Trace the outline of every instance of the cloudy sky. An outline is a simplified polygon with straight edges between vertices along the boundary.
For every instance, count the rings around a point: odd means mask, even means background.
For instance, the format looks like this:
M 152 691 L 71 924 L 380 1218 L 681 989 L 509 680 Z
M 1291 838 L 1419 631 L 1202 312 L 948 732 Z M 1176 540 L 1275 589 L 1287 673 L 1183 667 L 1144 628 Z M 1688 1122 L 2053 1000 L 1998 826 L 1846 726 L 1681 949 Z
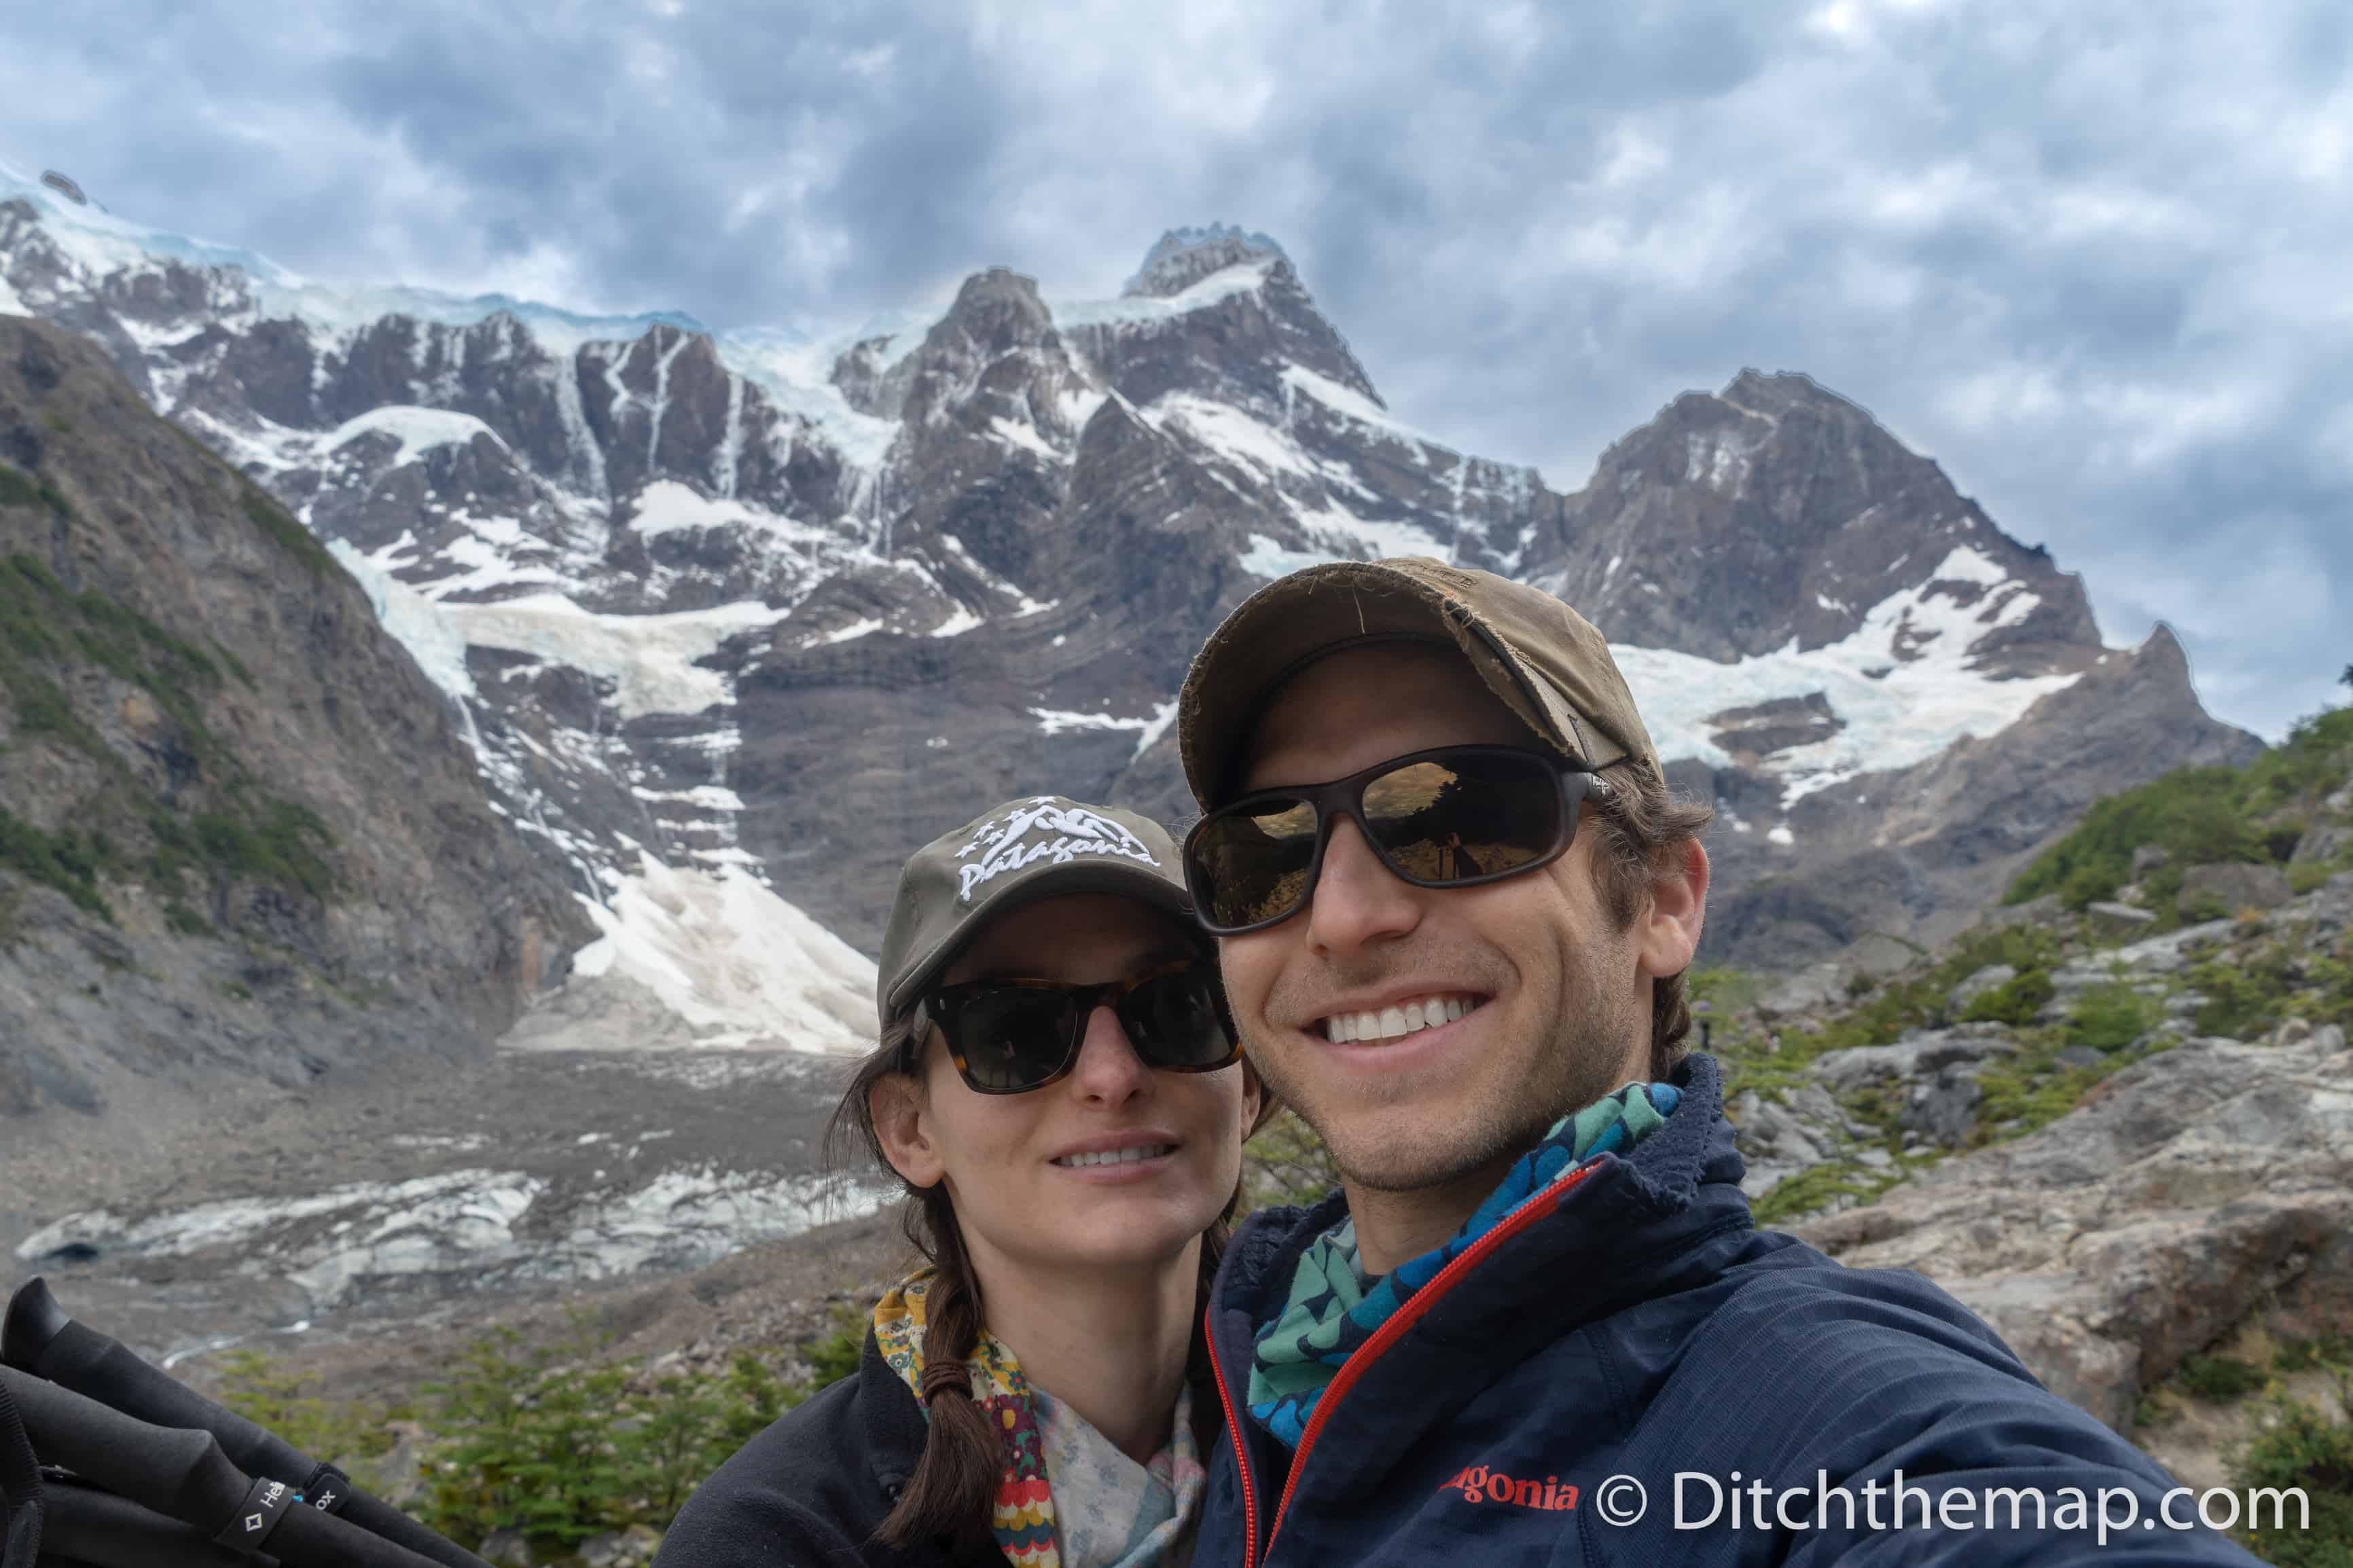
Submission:
M 1484 455 L 1536 463 L 1558 488 L 1581 485 L 1601 448 L 1687 387 L 1720 388 L 1742 365 L 1808 371 L 1933 457 L 2007 529 L 2083 573 L 2108 638 L 2136 642 L 2161 617 L 2183 635 L 2211 708 L 2269 736 L 2332 700 L 2353 647 L 2353 9 L 2340 1 L 1692 0 L 1612 6 L 1485 3 L 788 5 L 752 0 L 376 0 L 272 8 L 226 0 L 93 0 L 0 21 L 0 161 L 67 170 L 122 216 L 257 249 L 314 277 L 503 290 L 589 310 L 682 309 L 710 324 L 829 328 L 947 297 L 963 273 L 997 262 L 1038 276 L 1050 298 L 1112 294 L 1164 227 L 1223 219 L 1276 236 L 1402 416 Z

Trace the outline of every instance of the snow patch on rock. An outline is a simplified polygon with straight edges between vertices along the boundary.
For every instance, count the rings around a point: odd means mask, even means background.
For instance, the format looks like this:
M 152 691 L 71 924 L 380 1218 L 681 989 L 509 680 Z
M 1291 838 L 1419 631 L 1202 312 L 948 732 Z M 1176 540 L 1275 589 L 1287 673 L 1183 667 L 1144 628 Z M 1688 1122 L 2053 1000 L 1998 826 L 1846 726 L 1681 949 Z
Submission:
M 2073 684 L 2075 674 L 1998 680 L 1973 667 L 1973 649 L 1988 633 L 2022 621 L 2039 601 L 1982 552 L 1963 545 L 1953 550 L 1925 584 L 1894 594 L 1866 613 L 1862 626 L 1841 642 L 1804 651 L 1797 644 L 1727 664 L 1675 650 L 1612 646 L 1662 760 L 1694 759 L 1715 767 L 1731 766 L 1732 759 L 1715 740 L 1711 718 L 1728 710 L 1821 693 L 1844 728 L 1819 742 L 1773 754 L 1759 766 L 1788 782 L 1783 806 L 1862 772 L 1896 770 L 1930 760 L 1966 736 L 1990 736 L 2019 720 L 2038 700 Z
M 394 466 L 409 463 L 425 451 L 438 447 L 468 444 L 478 436 L 487 436 L 502 448 L 508 444 L 480 418 L 459 412 L 417 405 L 387 405 L 357 415 L 319 440 L 319 450 L 335 450 L 368 433 L 380 432 L 393 436 L 401 443 Z

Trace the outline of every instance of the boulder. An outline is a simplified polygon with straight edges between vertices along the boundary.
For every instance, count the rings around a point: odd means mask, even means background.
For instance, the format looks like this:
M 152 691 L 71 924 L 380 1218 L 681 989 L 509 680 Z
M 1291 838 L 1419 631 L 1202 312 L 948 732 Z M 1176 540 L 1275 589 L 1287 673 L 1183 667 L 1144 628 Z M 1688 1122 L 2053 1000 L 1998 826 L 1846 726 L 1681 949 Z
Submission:
M 2320 822 L 2309 827 L 2299 840 L 2291 856 L 2291 863 L 2302 864 L 2327 862 L 2353 850 L 2353 826 Z
M 533 1568 L 533 1555 L 527 1537 L 520 1531 L 503 1530 L 495 1531 L 483 1539 L 476 1553 L 495 1568 Z
M 2136 881 L 2143 879 L 2148 872 L 2169 864 L 2172 858 L 2169 852 L 2159 846 L 2147 844 L 2137 847 L 2133 854 L 2130 869 L 2131 878 Z
M 1977 1110 L 1985 1096 L 1976 1080 L 1979 1062 L 1951 1063 L 1939 1068 L 1934 1077 L 1914 1085 L 1908 1104 L 1898 1123 L 1905 1131 L 1952 1148 L 1963 1143 L 1977 1123 Z
M 2069 913 L 2057 893 L 2047 893 L 2014 905 L 1997 905 L 1982 913 L 1977 923 L 1980 928 L 1997 930 L 2033 925 L 2058 925 L 2065 922 Z
M 2069 960 L 2051 973 L 2059 999 L 2065 1001 L 2085 988 L 2119 980 L 2140 981 L 2177 973 L 2200 959 L 2206 950 L 2235 934 L 2235 922 L 2225 920 L 2181 928 L 2138 941 L 2118 949 L 2090 953 Z M 2133 918 L 2130 930 L 2140 931 L 2155 918 L 2147 911 L 2127 910 Z
M 1801 1013 L 1817 1010 L 1845 999 L 1847 973 L 1840 964 L 1825 960 L 1788 977 L 1758 998 L 1755 1005 L 1757 1012 L 1767 1021 L 1776 1021 Z
M 1944 1030 L 1911 1030 L 1889 1046 L 1855 1047 L 1824 1053 L 1812 1062 L 1812 1071 L 1832 1093 L 1844 1093 L 1880 1082 L 1926 1077 L 1953 1064 L 1979 1062 L 1992 1057 L 2014 1053 L 2017 1047 L 2005 1027 L 1996 1023 L 1964 1024 Z
M 2276 867 L 2237 863 L 2221 863 L 2192 867 L 2185 873 L 2178 902 L 2180 910 L 2192 917 L 2202 911 L 2217 910 L 2229 914 L 2246 909 L 2271 910 L 2287 902 L 2293 895 L 2284 873 Z
M 1915 965 L 1926 956 L 1925 950 L 1915 943 L 1887 933 L 1873 931 L 1865 934 L 1849 948 L 1843 957 L 1844 965 L 1853 973 L 1868 975 L 1874 979 L 1890 978 Z
M 662 1538 L 645 1525 L 633 1525 L 624 1531 L 590 1537 L 580 1543 L 576 1552 L 583 1568 L 644 1568 L 652 1563 Z
M 1765 1100 L 1752 1089 L 1738 1096 L 1727 1109 L 1736 1127 L 1736 1142 L 1747 1167 L 1749 1180 L 1744 1180 L 1744 1189 L 1758 1196 L 1783 1176 L 1821 1162 L 1828 1155 L 1822 1141 L 1781 1102 Z
M 2093 902 L 2086 907 L 2085 913 L 2095 931 L 2108 935 L 2123 935 L 2145 929 L 2155 922 L 2157 916 L 2153 911 L 2120 901 L 2105 900 Z
M 1794 1226 L 1801 1237 L 1852 1266 L 1911 1268 L 1925 1273 L 1987 1319 L 2049 1388 L 2123 1432 L 2142 1393 L 2204 1348 L 2253 1319 L 2282 1337 L 2304 1340 L 2353 1331 L 2353 1053 L 2334 1026 L 2285 1047 L 2198 1038 L 2137 1063 L 2094 1087 L 2070 1115 L 2026 1137 L 1949 1160 L 1868 1205 Z

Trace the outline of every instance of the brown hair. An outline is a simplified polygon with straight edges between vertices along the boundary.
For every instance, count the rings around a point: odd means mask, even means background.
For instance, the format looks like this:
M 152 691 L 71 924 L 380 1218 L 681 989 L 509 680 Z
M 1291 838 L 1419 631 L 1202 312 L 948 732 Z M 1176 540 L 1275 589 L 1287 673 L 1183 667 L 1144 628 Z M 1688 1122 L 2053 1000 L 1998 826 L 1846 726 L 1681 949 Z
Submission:
M 901 1220 L 905 1236 L 936 1270 L 927 1298 L 920 1397 L 928 1414 L 928 1429 L 920 1462 L 874 1539 L 898 1549 L 939 1537 L 948 1537 L 960 1551 L 989 1542 L 995 1493 L 1004 1464 L 998 1431 L 975 1402 L 966 1365 L 984 1326 L 983 1301 L 944 1184 L 919 1189 L 901 1179 L 907 1195 Z M 892 1169 L 877 1129 L 871 1104 L 871 1090 L 889 1074 L 911 1076 L 912 1015 L 902 1013 L 882 1029 L 877 1047 L 858 1067 L 828 1123 L 826 1143 L 830 1157 L 853 1137 L 887 1171 Z M 1198 1304 L 1208 1297 L 1242 1192 L 1240 1183 L 1201 1239 L 1196 1318 L 1186 1377 L 1198 1386 L 1210 1373 Z M 1261 1126 L 1271 1109 L 1271 1100 L 1261 1106 Z
M 1631 759 L 1605 767 L 1601 773 L 1612 786 L 1608 795 L 1588 795 L 1588 817 L 1600 830 L 1596 842 L 1595 866 L 1605 905 L 1620 931 L 1629 929 L 1641 915 L 1657 880 L 1675 868 L 1682 847 L 1696 840 L 1714 819 L 1711 806 L 1671 794 L 1657 773 Z M 1692 1025 L 1685 973 L 1654 981 L 1652 999 L 1651 1078 L 1664 1079 L 1688 1050 L 1687 1039 Z

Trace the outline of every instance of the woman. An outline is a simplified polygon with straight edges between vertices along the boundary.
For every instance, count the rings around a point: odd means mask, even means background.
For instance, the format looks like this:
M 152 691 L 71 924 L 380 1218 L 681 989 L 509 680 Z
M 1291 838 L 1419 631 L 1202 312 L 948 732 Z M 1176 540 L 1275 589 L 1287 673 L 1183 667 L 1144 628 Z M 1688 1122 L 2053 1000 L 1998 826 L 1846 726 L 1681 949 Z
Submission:
M 771 1426 L 692 1497 L 664 1543 L 659 1568 L 751 1568 L 751 1564 L 1018 1564 L 1021 1568 L 1179 1568 L 1189 1561 L 1215 1396 L 1200 1389 L 1199 1310 L 1239 1190 L 1240 1148 L 1262 1103 L 1226 1013 L 1210 944 L 1193 921 L 1176 848 L 1158 826 L 1124 812 L 1038 796 L 1010 803 L 923 848 L 902 869 L 878 974 L 881 1044 L 858 1069 L 837 1115 L 909 1190 L 908 1234 L 931 1262 L 878 1304 L 860 1370 Z

